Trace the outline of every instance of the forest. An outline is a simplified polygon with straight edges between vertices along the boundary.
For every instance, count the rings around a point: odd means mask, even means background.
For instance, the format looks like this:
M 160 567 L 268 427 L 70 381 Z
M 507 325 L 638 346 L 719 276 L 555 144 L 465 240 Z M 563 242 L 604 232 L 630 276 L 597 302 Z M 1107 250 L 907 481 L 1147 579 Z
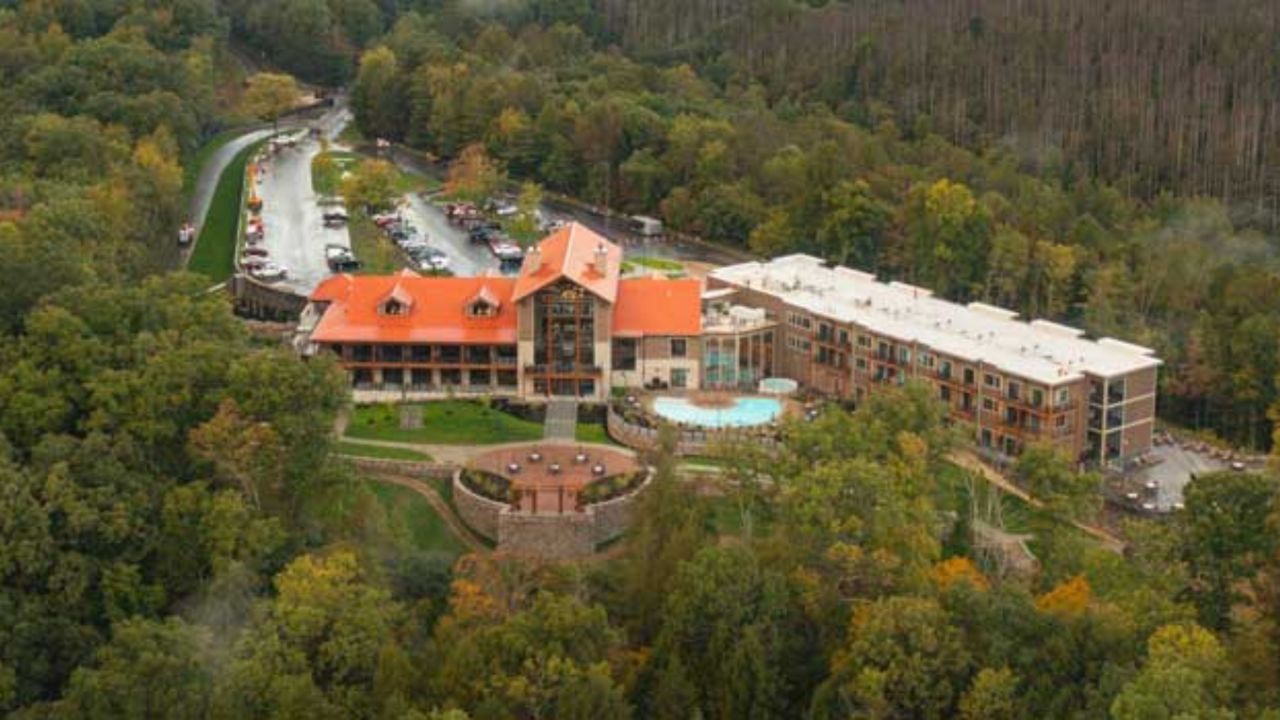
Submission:
M 587 718 L 1280 718 L 1280 472 L 1228 473 L 1194 480 L 1175 518 L 1124 523 L 1125 553 L 1105 548 L 1070 522 L 1097 518 L 1096 476 L 1077 474 L 1048 449 L 1031 448 L 1012 470 L 1045 506 L 1008 506 L 1032 540 L 1040 571 L 1020 576 L 972 541 L 974 522 L 992 519 L 978 489 L 950 460 L 961 439 L 922 389 L 913 386 L 785 428 L 780 452 L 727 447 L 718 503 L 679 477 L 669 452 L 652 453 L 655 476 L 622 550 L 596 562 L 555 566 L 484 551 L 456 557 L 407 546 L 367 481 L 334 451 L 330 428 L 346 400 L 343 374 L 254 337 L 203 277 L 178 271 L 172 234 L 184 210 L 184 174 L 201 146 L 223 129 L 243 80 L 238 58 L 254 54 L 312 81 L 348 81 L 360 130 L 626 211 L 657 211 L 675 228 L 760 253 L 806 251 L 936 287 L 956 299 L 984 298 L 1152 344 L 1164 355 L 1165 417 L 1259 447 L 1269 445 L 1280 329 L 1273 242 L 1213 187 L 1144 196 L 1122 178 L 1028 161 L 1013 147 L 957 136 L 943 120 L 868 102 L 869 115 L 825 101 L 805 75 L 789 90 L 725 49 L 663 59 L 643 52 L 661 39 L 659 17 L 578 0 L 525 3 L 150 0 L 34 0 L 0 5 L 0 257 L 0 712 L 15 718 L 404 718 L 429 720 Z M 733 2 L 646 5 L 725 14 Z M 803 10 L 772 2 L 780 22 Z

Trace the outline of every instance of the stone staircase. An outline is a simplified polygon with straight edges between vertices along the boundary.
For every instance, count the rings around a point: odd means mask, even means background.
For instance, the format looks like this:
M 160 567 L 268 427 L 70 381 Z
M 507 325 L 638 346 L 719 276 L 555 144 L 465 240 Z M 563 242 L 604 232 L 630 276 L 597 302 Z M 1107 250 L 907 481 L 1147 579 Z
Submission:
M 578 414 L 578 405 L 576 400 L 570 399 L 553 399 L 548 402 L 544 424 L 544 439 L 550 441 L 566 441 L 571 442 L 575 440 Z

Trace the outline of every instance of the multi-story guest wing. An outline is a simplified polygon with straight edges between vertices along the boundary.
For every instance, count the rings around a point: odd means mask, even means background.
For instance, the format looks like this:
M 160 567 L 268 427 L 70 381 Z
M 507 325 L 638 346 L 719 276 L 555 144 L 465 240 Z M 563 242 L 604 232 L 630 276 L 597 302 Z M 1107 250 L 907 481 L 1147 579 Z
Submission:
M 581 225 L 572 224 L 543 240 L 528 253 L 518 277 L 423 277 L 409 271 L 389 276 L 333 276 L 314 290 L 300 328 L 306 353 L 335 353 L 348 371 L 355 391 L 419 396 L 436 393 L 473 393 L 530 397 L 563 396 L 602 400 L 612 385 L 694 387 L 700 385 L 700 282 L 686 279 L 640 278 L 619 279 L 622 250 Z
M 1105 462 L 1131 457 L 1150 449 L 1155 410 L 1156 374 L 1160 363 L 1151 350 L 1113 339 L 1089 340 L 1080 330 L 1041 320 L 1021 322 L 1014 312 L 980 303 L 956 304 L 933 297 L 931 291 L 901 283 L 880 283 L 872 275 L 843 267 L 829 267 L 816 257 L 792 255 L 764 263 L 749 263 L 718 269 L 709 276 L 708 289 L 724 303 L 764 310 L 766 320 L 775 322 L 773 371 L 821 392 L 856 400 L 886 384 L 899 384 L 912 377 L 930 383 L 953 417 L 973 424 L 980 445 L 1012 456 L 1030 441 L 1051 441 L 1084 461 Z

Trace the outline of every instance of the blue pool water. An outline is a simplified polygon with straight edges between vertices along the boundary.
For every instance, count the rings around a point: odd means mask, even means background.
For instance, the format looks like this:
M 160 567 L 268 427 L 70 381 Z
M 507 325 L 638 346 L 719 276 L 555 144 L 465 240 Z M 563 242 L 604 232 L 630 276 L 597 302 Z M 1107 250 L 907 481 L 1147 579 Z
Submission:
M 710 408 L 698 407 L 686 399 L 675 397 L 657 397 L 653 403 L 653 410 L 659 415 L 671 421 L 713 428 L 730 427 L 744 427 L 765 424 L 780 416 L 782 408 L 781 402 L 775 398 L 755 397 L 736 398 L 732 407 Z

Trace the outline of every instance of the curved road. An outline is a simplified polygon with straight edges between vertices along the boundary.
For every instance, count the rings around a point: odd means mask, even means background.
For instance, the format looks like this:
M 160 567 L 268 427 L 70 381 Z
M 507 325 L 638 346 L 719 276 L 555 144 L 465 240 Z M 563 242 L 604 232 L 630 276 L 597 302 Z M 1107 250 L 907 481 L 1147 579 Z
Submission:
M 270 128 L 249 131 L 229 141 L 215 151 L 209 156 L 196 181 L 190 202 L 188 214 L 196 228 L 197 236 L 201 230 L 222 173 L 240 151 L 258 141 L 272 135 Z

